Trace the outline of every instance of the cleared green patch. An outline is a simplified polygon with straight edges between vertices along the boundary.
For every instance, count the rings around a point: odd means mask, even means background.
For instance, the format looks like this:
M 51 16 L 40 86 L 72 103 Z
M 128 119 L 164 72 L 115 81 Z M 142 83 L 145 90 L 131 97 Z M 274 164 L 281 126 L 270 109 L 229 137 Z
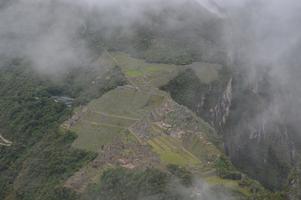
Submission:
M 142 72 L 137 69 L 136 70 L 134 69 L 130 69 L 126 71 L 126 76 L 131 77 L 139 77 L 144 75 L 143 72 Z
M 165 164 L 174 164 L 182 166 L 194 166 L 199 165 L 202 163 L 195 156 L 185 149 L 184 148 L 181 144 L 181 142 L 176 139 L 172 137 L 164 136 L 160 136 L 152 139 L 148 141 L 148 144 L 152 146 L 153 150 L 160 156 L 161 161 Z
M 124 116 L 111 115 L 107 113 L 95 111 L 89 111 L 91 112 L 84 113 L 83 118 L 87 121 L 93 122 L 97 124 L 111 124 L 119 127 L 123 127 L 125 128 L 136 122 L 140 118 L 136 118 Z
M 206 134 L 201 134 L 204 136 L 199 136 L 195 134 L 187 134 L 182 138 L 184 147 L 188 150 L 198 158 L 204 162 L 203 167 L 204 171 L 208 170 L 212 170 L 214 168 L 215 162 L 218 158 L 221 153 L 216 147 L 217 146 L 213 145 L 204 135 Z
M 89 104 L 89 108 L 94 111 L 97 111 L 119 116 L 125 116 L 133 118 L 141 118 L 141 116 L 151 110 L 155 105 L 151 106 L 148 104 L 149 98 L 153 95 L 147 92 L 143 92 L 131 87 L 121 87 L 123 88 L 118 88 L 107 93 L 99 99 L 93 101 Z
M 148 63 L 141 59 L 137 59 L 132 57 L 125 53 L 119 52 L 112 52 L 111 54 L 117 61 L 120 65 L 123 65 L 121 67 L 126 70 L 135 69 L 145 73 L 154 73 L 160 71 L 165 71 L 172 70 L 177 66 L 175 65 L 164 64 L 154 63 Z
M 232 180 L 226 179 L 221 179 L 220 177 L 214 176 L 210 176 L 212 177 L 208 177 L 205 179 L 207 183 L 213 186 L 215 185 L 218 186 L 222 186 L 230 190 L 231 191 L 237 191 L 244 195 L 244 196 L 248 197 L 252 195 L 250 188 L 246 188 L 242 187 L 239 186 L 239 181 Z
M 103 145 L 111 144 L 116 138 L 124 136 L 124 132 L 133 124 L 148 114 L 152 110 L 162 103 L 164 99 L 164 96 L 140 91 L 130 86 L 128 87 L 119 87 L 107 93 L 100 98 L 94 100 L 88 104 L 86 108 L 77 109 L 78 116 L 79 120 L 75 122 L 71 129 L 73 131 L 78 135 L 78 137 L 73 144 L 74 147 L 87 150 L 98 152 Z
M 148 63 L 143 60 L 134 58 L 130 56 L 127 54 L 119 52 L 113 52 L 111 54 L 120 66 L 127 77 L 133 81 L 138 86 L 146 84 L 150 86 L 154 86 L 157 87 L 165 84 L 170 80 L 177 75 L 177 74 L 179 70 L 180 69 L 184 67 L 170 64 Z M 142 81 L 141 83 L 141 79 L 143 79 Z
M 102 146 L 111 143 L 116 137 L 120 137 L 120 133 L 122 132 L 123 128 L 119 127 L 108 126 L 104 125 L 99 125 L 95 123 L 91 122 L 83 121 L 85 122 L 80 122 L 73 127 L 72 129 L 78 136 L 78 137 L 72 145 L 77 148 L 95 152 L 99 151 Z

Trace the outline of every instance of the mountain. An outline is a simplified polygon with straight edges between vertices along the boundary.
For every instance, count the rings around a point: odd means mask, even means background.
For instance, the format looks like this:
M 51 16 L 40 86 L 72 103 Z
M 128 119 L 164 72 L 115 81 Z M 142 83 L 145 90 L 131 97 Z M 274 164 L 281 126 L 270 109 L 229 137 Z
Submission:
M 243 22 L 228 14 L 220 5 L 210 1 L 185 0 L 162 4 L 159 8 L 153 4 L 139 8 L 143 14 L 133 20 L 125 20 L 127 12 L 114 4 L 114 11 L 103 9 L 83 9 L 72 4 L 70 13 L 78 12 L 81 20 L 71 41 L 73 46 L 90 55 L 75 65 L 71 62 L 53 62 L 57 64 L 72 65 L 63 70 L 56 66 L 57 73 L 36 66 L 36 59 L 22 55 L 1 55 L 0 70 L 0 199 L 11 200 L 52 199 L 77 200 L 133 200 L 148 199 L 152 200 L 243 199 L 261 200 L 300 199 L 300 139 L 297 126 L 299 120 L 291 120 L 293 115 L 298 116 L 297 111 L 287 111 L 295 102 L 288 101 L 293 93 L 278 86 L 265 68 L 256 72 L 256 81 L 250 81 L 249 71 L 239 66 L 245 64 L 240 49 L 229 53 L 226 31 L 229 25 Z M 231 48 L 245 45 L 244 52 L 251 50 L 249 40 L 242 37 Z M 286 55 L 297 71 L 299 60 L 293 60 L 298 47 Z M 61 2 L 51 1 L 51 11 L 61 8 Z M 276 111 L 279 105 L 274 99 L 290 102 Z M 73 50 L 67 52 L 73 55 L 66 57 L 75 59 Z M 59 53 L 53 57 L 65 61 Z M 1 4 L 0 9 L 5 9 L 10 4 Z M 46 43 L 50 49 L 57 46 Z M 133 14 L 129 3 L 126 8 Z M 46 53 L 52 53 L 48 48 Z

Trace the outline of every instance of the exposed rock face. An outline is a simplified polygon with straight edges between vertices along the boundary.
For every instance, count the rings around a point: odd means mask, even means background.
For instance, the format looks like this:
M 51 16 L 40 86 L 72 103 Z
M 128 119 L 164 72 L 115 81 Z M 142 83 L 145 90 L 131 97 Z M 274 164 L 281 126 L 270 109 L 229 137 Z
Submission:
M 210 111 L 212 115 L 211 123 L 217 128 L 217 130 L 221 131 L 226 122 L 228 115 L 229 117 L 230 108 L 232 100 L 232 79 L 231 77 L 227 84 L 226 88 L 222 95 L 213 109 L 210 109 Z
M 195 74 L 193 70 L 188 69 L 171 81 L 165 86 L 162 89 L 170 92 L 171 96 L 180 104 L 187 106 L 189 109 L 193 110 L 196 114 L 204 119 L 218 130 L 220 130 L 225 123 L 226 119 L 229 114 L 229 109 L 231 105 L 232 97 L 232 77 L 227 77 L 222 80 L 217 80 L 210 83 L 205 83 L 201 82 L 199 78 Z
M 284 188 L 289 174 L 295 159 L 295 153 L 296 151 L 293 136 L 291 129 L 287 123 L 285 116 L 273 102 L 275 98 L 271 94 L 272 86 L 263 79 L 255 84 L 256 90 L 254 90 L 254 86 L 250 85 L 243 85 L 244 81 L 236 76 L 233 89 L 233 98 L 229 116 L 225 126 L 223 130 L 225 146 L 225 150 L 235 165 L 252 177 L 257 179 L 270 189 L 275 190 L 279 190 Z
M 203 83 L 196 77 L 192 71 L 187 70 L 176 78 L 163 88 L 171 93 L 171 96 L 179 103 L 186 106 L 215 127 L 219 134 L 223 136 L 225 150 L 235 165 L 252 177 L 260 181 L 267 187 L 273 190 L 284 189 L 291 169 L 296 158 L 296 151 L 293 134 L 290 128 L 285 121 L 285 117 L 276 112 L 274 108 L 268 109 L 271 104 L 272 98 L 267 92 L 268 85 L 265 81 L 256 83 L 256 90 L 252 87 L 245 87 L 244 82 L 238 78 L 227 75 L 221 75 L 223 81 L 213 82 L 207 85 Z
M 291 200 L 297 200 L 301 199 L 301 192 L 300 190 L 301 186 L 300 165 L 299 168 L 294 169 L 290 175 L 288 182 L 288 198 Z
M 282 189 L 286 182 L 292 160 L 292 149 L 293 147 L 289 137 L 286 133 L 286 129 L 284 125 L 279 125 L 268 122 L 268 123 L 257 121 L 254 122 L 244 119 L 237 121 L 236 127 L 231 127 L 225 131 L 225 146 L 226 152 L 230 157 L 233 163 L 251 176 L 259 180 L 267 187 L 271 189 Z

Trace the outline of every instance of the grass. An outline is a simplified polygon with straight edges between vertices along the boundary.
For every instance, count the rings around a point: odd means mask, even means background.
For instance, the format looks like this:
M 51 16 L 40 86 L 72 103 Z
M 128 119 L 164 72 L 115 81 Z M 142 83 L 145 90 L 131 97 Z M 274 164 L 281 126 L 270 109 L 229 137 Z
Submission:
M 111 91 L 107 93 L 102 97 L 93 101 L 89 104 L 89 106 L 92 110 L 99 111 L 110 114 L 115 115 L 125 116 L 135 118 L 140 118 L 143 113 L 147 113 L 144 107 L 147 103 L 149 99 L 150 95 L 148 93 L 136 90 L 133 88 L 118 88 L 116 89 Z
M 146 81 L 151 83 L 151 85 L 158 87 L 162 86 L 166 84 L 179 73 L 179 71 L 187 67 L 193 69 L 196 74 L 202 82 L 207 84 L 218 79 L 219 78 L 219 74 L 218 70 L 220 70 L 221 66 L 217 64 L 205 63 L 201 62 L 197 62 L 187 65 L 162 64 L 160 63 L 148 63 L 141 59 L 137 59 L 132 57 L 125 53 L 119 52 L 111 52 L 110 54 L 122 69 L 128 79 L 137 79 L 141 78 L 146 79 Z
M 163 102 L 164 98 L 161 95 L 151 94 L 128 87 L 119 87 L 107 93 L 100 98 L 94 100 L 87 105 L 87 111 L 82 113 L 80 108 L 75 111 L 80 114 L 80 120 L 76 122 L 72 129 L 78 136 L 78 137 L 73 144 L 74 147 L 91 151 L 98 152 L 102 145 L 111 144 L 116 137 L 121 137 L 128 128 L 133 124 L 144 117 L 146 115 L 152 110 Z
M 161 160 L 164 164 L 175 164 L 181 166 L 195 166 L 201 164 L 200 160 L 199 160 L 192 154 L 188 151 L 182 147 L 181 142 L 174 138 L 166 136 L 160 136 L 152 139 L 148 141 L 148 143 L 159 156 Z
M 78 122 L 72 129 L 78 136 L 78 138 L 76 139 L 72 145 L 77 148 L 86 150 L 91 151 L 98 152 L 102 145 L 105 145 L 113 142 L 114 138 L 118 137 L 121 133 L 123 129 L 124 128 L 113 127 L 101 125 L 98 125 L 87 122 Z
M 129 69 L 125 72 L 127 77 L 139 77 L 144 75 L 144 73 L 137 69 Z
M 123 127 L 127 127 L 136 122 L 139 118 L 135 118 L 124 116 L 119 116 L 111 115 L 106 113 L 95 111 L 90 111 L 92 112 L 85 113 L 83 117 L 84 117 L 85 120 L 93 122 L 97 124 L 111 124 L 117 126 Z
M 125 74 L 129 79 L 137 79 L 141 78 L 145 79 L 145 81 L 150 83 L 152 86 L 156 86 L 157 87 L 165 84 L 174 77 L 175 77 L 181 67 L 176 65 L 168 64 L 148 63 L 143 60 L 130 57 L 129 55 L 124 53 L 119 52 L 115 52 L 110 54 L 115 58 Z
M 249 188 L 244 188 L 239 186 L 239 182 L 234 180 L 224 179 L 221 178 L 217 176 L 213 176 L 205 178 L 206 182 L 211 185 L 214 186 L 214 185 L 218 186 L 222 186 L 232 191 L 236 191 L 242 194 L 247 197 L 252 195 L 251 190 L 250 192 Z
M 216 161 L 221 153 L 220 152 L 212 143 L 210 143 L 208 139 L 204 136 L 201 137 L 194 134 L 187 134 L 183 139 L 183 144 L 187 150 L 188 150 L 192 153 L 199 159 L 204 162 L 204 170 L 208 169 L 209 170 L 213 168 Z

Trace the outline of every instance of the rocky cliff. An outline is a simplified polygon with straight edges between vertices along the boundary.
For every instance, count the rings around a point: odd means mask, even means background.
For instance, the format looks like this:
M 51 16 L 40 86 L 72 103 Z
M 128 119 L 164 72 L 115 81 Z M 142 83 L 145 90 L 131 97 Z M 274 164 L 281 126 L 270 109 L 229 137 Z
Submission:
M 263 79 L 256 84 L 256 88 L 252 85 L 247 86 L 243 78 L 244 74 L 226 73 L 223 71 L 219 70 L 219 79 L 208 83 L 203 83 L 195 74 L 192 69 L 188 69 L 166 85 L 162 89 L 169 91 L 172 97 L 179 103 L 188 107 L 216 128 L 220 136 L 223 137 L 225 151 L 235 165 L 255 179 L 259 180 L 267 187 L 273 190 L 279 190 L 284 189 L 287 185 L 287 179 L 296 159 L 296 151 L 292 132 L 285 120 L 282 114 L 275 112 L 274 108 L 267 109 L 271 104 L 273 97 L 268 93 L 269 89 L 269 84 Z

